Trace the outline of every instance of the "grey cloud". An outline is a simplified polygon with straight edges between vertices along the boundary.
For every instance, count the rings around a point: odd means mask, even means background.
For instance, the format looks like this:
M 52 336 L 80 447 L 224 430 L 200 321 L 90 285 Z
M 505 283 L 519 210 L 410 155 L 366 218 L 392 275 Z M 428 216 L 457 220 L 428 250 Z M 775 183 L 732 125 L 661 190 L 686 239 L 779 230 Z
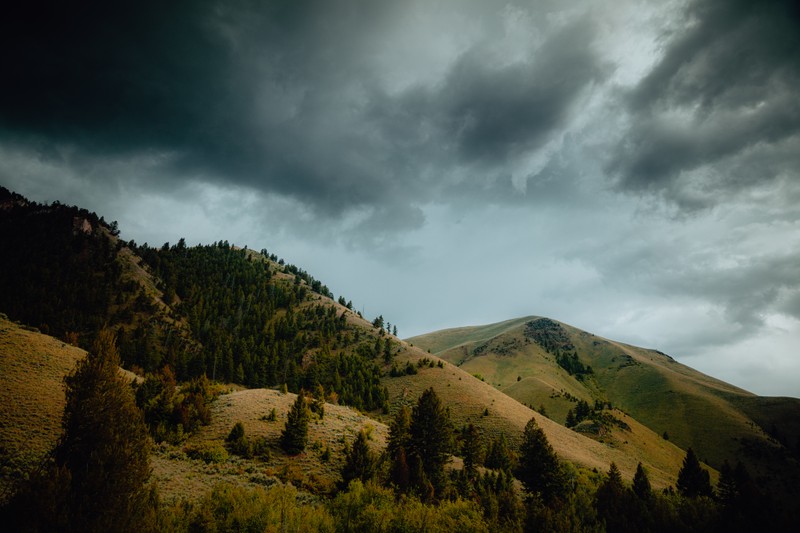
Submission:
M 797 88 L 800 83 L 800 14 L 796 2 L 780 0 L 764 2 L 717 0 L 696 0 L 686 14 L 686 29 L 669 42 L 662 58 L 630 94 L 628 100 L 631 117 L 631 126 L 607 167 L 619 177 L 619 186 L 626 190 L 660 192 L 679 203 L 692 197 L 690 189 L 699 188 L 712 192 L 698 204 L 702 206 L 715 203 L 728 194 L 768 181 L 786 172 L 796 175 L 796 156 L 773 157 L 769 166 L 753 169 L 744 177 L 741 169 L 748 166 L 748 150 L 756 155 L 765 149 L 775 150 L 785 144 L 795 142 L 800 134 L 800 101 L 797 97 Z M 739 168 L 738 178 L 713 170 L 712 166 Z
M 78 7 L 57 4 L 43 15 L 31 7 L 5 24 L 1 56 L 11 82 L 0 88 L 0 141 L 21 144 L 41 155 L 68 151 L 77 170 L 111 161 L 134 160 L 150 154 L 162 164 L 148 168 L 149 177 L 168 184 L 197 180 L 242 186 L 267 194 L 278 194 L 303 202 L 319 217 L 340 217 L 350 209 L 368 209 L 386 222 L 407 221 L 392 227 L 419 227 L 415 206 L 444 198 L 443 192 L 454 183 L 491 180 L 510 159 L 541 146 L 565 124 L 577 95 L 604 73 L 591 47 L 593 31 L 588 19 L 571 24 L 552 36 L 536 16 L 537 29 L 546 35 L 545 43 L 514 63 L 494 66 L 504 58 L 490 52 L 503 11 L 478 3 L 464 7 L 478 12 L 485 31 L 446 72 L 441 83 L 390 93 L 378 78 L 393 65 L 376 63 L 372 50 L 381 46 L 382 31 L 398 17 L 405 4 L 352 0 L 336 2 L 205 2 L 86 3 Z
M 766 317 L 779 313 L 800 319 L 797 306 L 796 289 L 800 283 L 800 256 L 791 249 L 748 257 L 727 243 L 715 243 L 706 239 L 699 241 L 708 243 L 703 247 L 687 243 L 684 238 L 666 235 L 661 242 L 655 239 L 644 242 L 622 242 L 630 236 L 622 236 L 616 246 L 610 248 L 604 241 L 586 250 L 571 252 L 570 256 L 594 265 L 602 275 L 605 282 L 629 292 L 648 295 L 649 300 L 680 301 L 688 310 L 696 305 L 711 307 L 722 311 L 728 329 L 703 331 L 688 340 L 688 345 L 723 346 L 748 338 L 758 333 L 765 324 Z
M 465 54 L 452 70 L 439 97 L 442 101 L 438 107 L 445 109 L 443 120 L 448 134 L 457 139 L 459 151 L 462 158 L 504 162 L 510 157 L 540 147 L 554 131 L 562 127 L 576 97 L 587 85 L 603 76 L 603 69 L 591 46 L 593 28 L 587 19 L 570 26 L 551 38 L 538 50 L 531 53 L 528 61 L 492 68 L 491 64 L 501 58 L 487 57 L 480 48 Z

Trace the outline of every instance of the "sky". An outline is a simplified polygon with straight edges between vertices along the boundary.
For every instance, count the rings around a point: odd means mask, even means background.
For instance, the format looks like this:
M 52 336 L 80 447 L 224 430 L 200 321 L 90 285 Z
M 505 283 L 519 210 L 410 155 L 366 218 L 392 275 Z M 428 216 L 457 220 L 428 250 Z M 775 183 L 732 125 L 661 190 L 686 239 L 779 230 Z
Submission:
M 666 352 L 683 363 L 758 394 L 800 396 L 800 9 L 795 1 L 706 0 L 502 1 L 452 0 L 123 1 L 26 3 L 0 23 L 0 184 L 39 202 L 59 201 L 88 208 L 119 223 L 123 238 L 157 246 L 184 237 L 190 245 L 221 240 L 273 253 L 308 271 L 371 318 L 381 314 L 406 337 L 443 328 L 490 323 L 526 315 L 548 316 L 602 336 Z

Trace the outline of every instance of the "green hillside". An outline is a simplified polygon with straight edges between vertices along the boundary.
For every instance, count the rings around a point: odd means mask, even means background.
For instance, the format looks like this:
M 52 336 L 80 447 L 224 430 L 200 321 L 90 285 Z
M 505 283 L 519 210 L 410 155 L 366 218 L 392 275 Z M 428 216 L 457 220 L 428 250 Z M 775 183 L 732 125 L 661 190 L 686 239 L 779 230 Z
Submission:
M 797 444 L 799 440 L 800 400 L 792 398 L 763 398 L 691 369 L 660 352 L 614 342 L 546 318 L 527 317 L 484 326 L 445 330 L 408 339 L 413 344 L 427 349 L 470 373 L 480 374 L 486 381 L 523 403 L 543 410 L 562 424 L 578 400 L 607 402 L 626 413 L 658 435 L 667 435 L 670 441 L 684 449 L 691 447 L 712 466 L 720 468 L 725 460 L 732 462 L 740 460 L 754 467 L 762 480 L 785 479 L 785 491 L 796 492 L 791 482 L 798 474 Z

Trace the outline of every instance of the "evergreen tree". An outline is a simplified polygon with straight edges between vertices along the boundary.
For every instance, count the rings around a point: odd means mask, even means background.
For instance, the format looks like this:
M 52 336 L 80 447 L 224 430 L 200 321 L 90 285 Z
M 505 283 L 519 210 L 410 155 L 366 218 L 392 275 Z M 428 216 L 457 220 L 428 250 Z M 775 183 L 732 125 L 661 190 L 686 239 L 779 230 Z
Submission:
M 717 493 L 719 500 L 725 508 L 733 508 L 736 504 L 738 499 L 739 493 L 736 482 L 733 469 L 726 459 L 720 469 L 720 475 L 717 487 Z
M 325 390 L 322 384 L 317 384 L 314 394 L 313 400 L 311 406 L 311 410 L 318 415 L 320 419 L 324 419 L 325 409 Z
M 471 479 L 475 478 L 477 471 L 477 465 L 481 462 L 482 449 L 479 430 L 471 423 L 463 429 L 462 434 L 463 439 L 462 452 L 465 474 Z
M 363 428 L 358 434 L 346 457 L 344 466 L 342 470 L 342 489 L 346 488 L 352 480 L 358 479 L 365 483 L 374 477 L 376 469 L 377 461 L 374 454 L 369 446 L 367 436 Z
M 652 490 L 650 482 L 646 472 L 641 462 L 637 464 L 637 469 L 633 478 L 632 488 L 637 497 L 645 501 L 649 500 L 652 496 Z
M 550 503 L 564 495 L 566 491 L 565 473 L 552 447 L 549 443 L 543 431 L 536 423 L 535 418 L 531 418 L 525 428 L 519 455 L 519 462 L 516 472 L 516 476 L 523 484 L 530 494 L 539 494 L 545 503 Z
M 391 363 L 392 359 L 391 342 L 389 338 L 386 338 L 384 342 L 383 355 L 384 362 L 387 364 Z
M 598 488 L 595 497 L 594 504 L 598 514 L 598 518 L 604 521 L 606 532 L 634 532 L 639 530 L 633 520 L 635 516 L 633 503 L 630 498 L 630 494 L 624 484 L 620 473 L 616 464 L 612 462 L 607 477 Z
M 693 498 L 701 496 L 712 496 L 712 490 L 708 471 L 702 468 L 692 448 L 690 446 L 684 459 L 682 468 L 679 472 L 676 485 L 680 493 L 684 496 L 689 498 Z
M 411 422 L 409 430 L 410 437 L 409 448 L 407 456 L 411 465 L 411 483 L 425 494 L 429 492 L 426 486 L 426 481 L 431 484 L 435 495 L 440 495 L 444 490 L 446 481 L 444 467 L 452 450 L 452 430 L 449 414 L 432 388 L 428 388 L 421 396 L 412 411 Z M 417 475 L 421 470 L 425 476 Z
M 575 426 L 576 425 L 576 421 L 573 409 L 570 409 L 567 414 L 566 419 L 565 425 L 567 428 L 571 428 Z
M 230 452 L 247 458 L 251 456 L 252 448 L 245 435 L 245 430 L 243 425 L 241 422 L 237 422 L 230 431 L 226 439 L 226 444 Z
M 410 413 L 406 406 L 402 406 L 396 414 L 389 427 L 389 437 L 387 445 L 387 453 L 391 461 L 390 474 L 390 481 L 397 487 L 400 492 L 405 492 L 408 490 L 410 481 L 410 473 L 407 458 L 407 450 L 410 443 L 410 426 L 411 422 Z
M 498 436 L 493 439 L 487 452 L 484 462 L 484 466 L 493 469 L 498 469 L 509 473 L 514 467 L 515 457 L 513 453 L 510 449 L 507 443 L 505 434 L 501 432 Z
M 155 531 L 155 492 L 148 484 L 150 474 L 149 454 L 152 444 L 141 412 L 136 406 L 132 389 L 119 373 L 119 359 L 113 334 L 105 330 L 98 334 L 92 353 L 78 363 L 74 372 L 66 377 L 66 404 L 62 421 L 63 434 L 52 455 L 52 463 L 42 475 L 35 475 L 27 487 L 23 487 L 12 504 L 20 516 L 7 518 L 3 526 L 18 530 L 50 530 L 92 532 L 115 531 Z
M 280 443 L 283 450 L 290 455 L 295 455 L 301 453 L 305 448 L 307 444 L 308 434 L 308 425 L 310 417 L 310 412 L 305 399 L 304 392 L 301 390 L 287 415 L 287 419 L 285 427 L 281 435 Z

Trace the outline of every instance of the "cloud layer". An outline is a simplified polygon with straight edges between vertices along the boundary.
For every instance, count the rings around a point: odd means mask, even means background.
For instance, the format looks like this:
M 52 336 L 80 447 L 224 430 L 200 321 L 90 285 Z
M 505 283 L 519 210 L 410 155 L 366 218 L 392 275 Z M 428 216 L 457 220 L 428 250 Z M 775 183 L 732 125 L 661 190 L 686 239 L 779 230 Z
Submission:
M 391 316 L 405 334 L 526 314 L 545 314 L 605 335 L 661 348 L 747 388 L 749 374 L 759 391 L 800 395 L 798 354 L 800 321 L 800 97 L 800 13 L 794 1 L 705 0 L 577 2 L 389 1 L 359 0 L 268 2 L 194 0 L 190 1 L 25 5 L 0 23 L 0 58 L 6 83 L 0 84 L 0 182 L 36 199 L 79 203 L 119 220 L 126 237 L 158 243 L 186 236 L 191 242 L 227 239 L 276 251 L 372 310 Z M 768 353 L 770 362 L 762 373 L 751 370 Z

